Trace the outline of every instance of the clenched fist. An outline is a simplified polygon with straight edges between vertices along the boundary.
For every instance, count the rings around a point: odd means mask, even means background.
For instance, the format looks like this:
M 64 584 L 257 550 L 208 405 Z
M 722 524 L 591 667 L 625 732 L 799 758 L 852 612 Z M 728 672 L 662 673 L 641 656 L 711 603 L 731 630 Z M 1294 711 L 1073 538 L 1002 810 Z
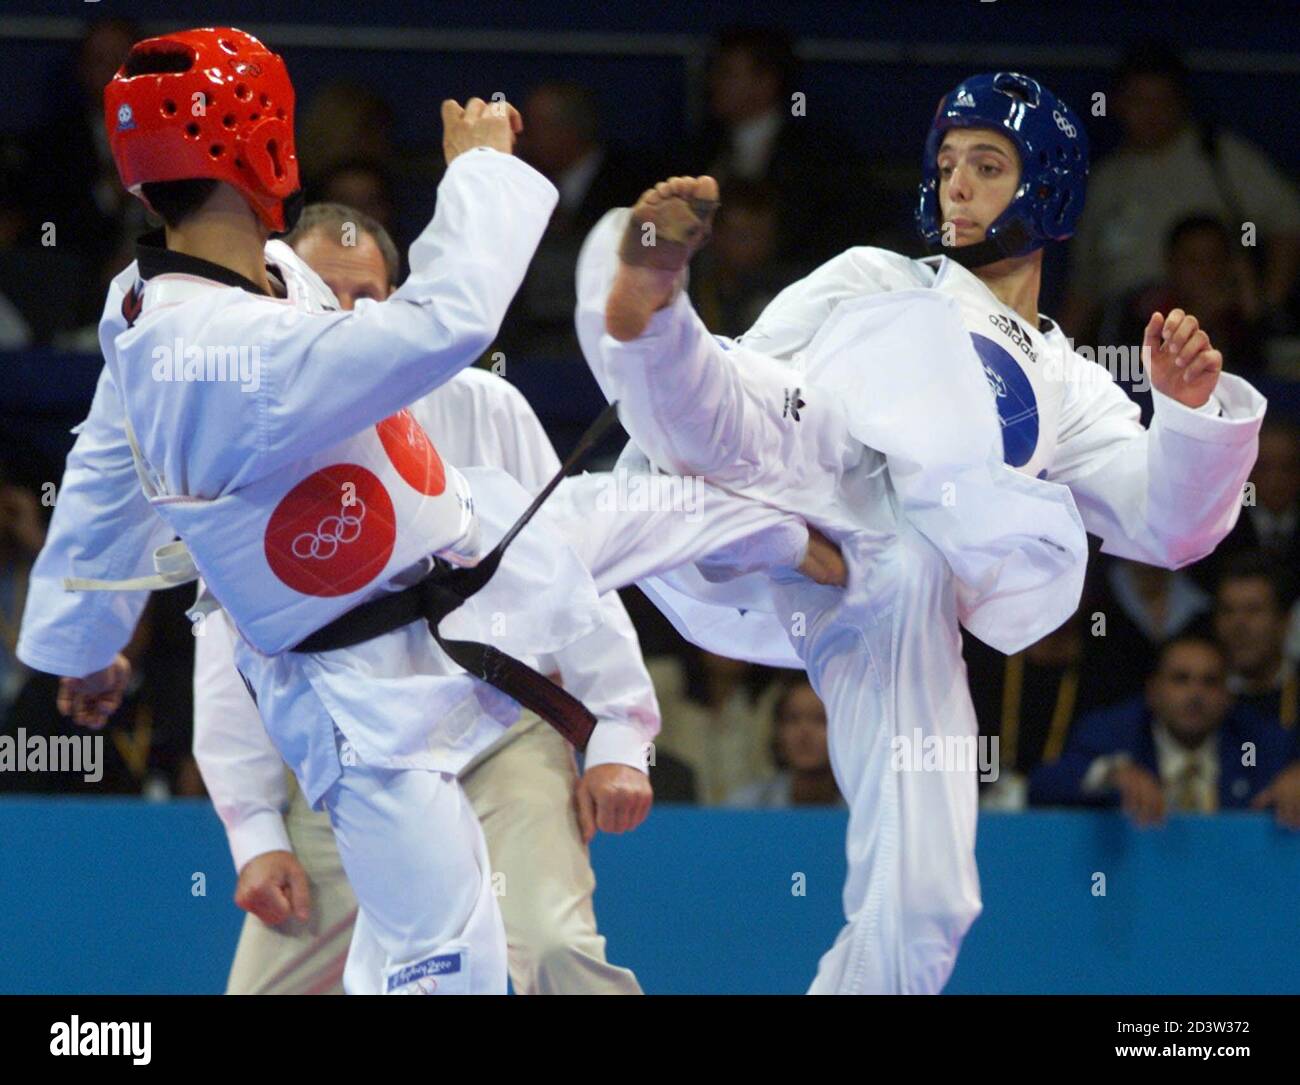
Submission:
M 307 874 L 292 852 L 279 850 L 259 854 L 245 864 L 239 873 L 235 896 L 236 905 L 271 926 L 277 926 L 291 917 L 305 922 L 310 916 L 310 894 Z
M 102 728 L 114 712 L 120 707 L 131 672 L 131 665 L 124 655 L 118 654 L 114 661 L 103 670 L 81 677 L 61 677 L 56 702 L 60 713 L 73 719 L 76 724 L 95 729 Z
M 448 165 L 461 154 L 477 147 L 489 147 L 507 154 L 513 153 L 515 138 L 523 129 L 522 117 L 516 108 L 503 100 L 486 103 L 480 98 L 475 97 L 468 100 L 464 109 L 453 100 L 444 100 L 441 109 L 444 130 L 443 143 L 445 158 Z
M 608 763 L 588 768 L 576 785 L 574 799 L 583 842 L 588 844 L 598 831 L 617 834 L 637 828 L 649 814 L 653 800 L 653 792 L 647 773 L 625 765 Z

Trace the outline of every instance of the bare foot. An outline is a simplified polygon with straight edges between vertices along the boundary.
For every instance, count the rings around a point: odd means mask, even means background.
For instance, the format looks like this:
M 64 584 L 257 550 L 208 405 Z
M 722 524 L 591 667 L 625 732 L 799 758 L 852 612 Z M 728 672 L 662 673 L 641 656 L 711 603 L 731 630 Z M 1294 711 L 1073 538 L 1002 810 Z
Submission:
M 681 273 L 695 252 L 708 241 L 719 194 L 717 182 L 711 177 L 673 177 L 647 190 L 633 208 L 619 249 L 620 265 L 605 307 L 607 332 L 622 342 L 639 337 L 654 312 L 672 300 Z

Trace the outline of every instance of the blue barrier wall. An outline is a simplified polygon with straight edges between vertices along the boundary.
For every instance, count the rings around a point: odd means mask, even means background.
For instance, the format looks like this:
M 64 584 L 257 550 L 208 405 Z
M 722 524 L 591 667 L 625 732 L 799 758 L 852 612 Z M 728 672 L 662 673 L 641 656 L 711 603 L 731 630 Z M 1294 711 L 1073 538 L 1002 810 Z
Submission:
M 1196 993 L 1300 992 L 1300 838 L 1277 829 L 1262 815 L 1175 818 L 1161 831 L 1135 832 L 1119 815 L 1044 812 L 982 817 L 978 850 L 986 903 L 948 988 L 951 993 L 1075 992 Z M 203 993 L 220 991 L 242 919 L 231 901 L 234 879 L 219 822 L 205 802 L 152 805 L 135 800 L 7 800 L 0 802 L 0 993 Z M 839 812 L 741 813 L 664 807 L 630 837 L 598 839 L 593 853 L 598 877 L 597 907 L 612 959 L 635 968 L 649 993 L 800 992 L 838 929 L 844 814 Z M 1105 874 L 1106 896 L 1093 895 L 1096 874 Z M 796 874 L 805 875 L 805 896 L 791 893 Z M 195 874 L 204 875 L 206 895 L 194 896 Z

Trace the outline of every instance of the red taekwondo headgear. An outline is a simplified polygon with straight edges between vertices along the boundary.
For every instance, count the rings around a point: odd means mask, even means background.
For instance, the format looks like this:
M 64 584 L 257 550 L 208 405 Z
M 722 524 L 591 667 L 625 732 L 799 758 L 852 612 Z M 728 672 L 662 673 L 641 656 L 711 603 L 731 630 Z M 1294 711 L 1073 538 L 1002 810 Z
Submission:
M 252 36 L 235 28 L 201 28 L 148 38 L 134 45 L 126 63 L 105 88 L 104 105 L 109 144 L 123 185 L 137 196 L 143 183 L 206 178 L 230 183 L 245 196 L 269 231 L 282 232 L 293 225 L 286 221 L 285 201 L 299 193 L 299 173 L 293 133 L 294 92 L 283 60 Z M 153 69 L 144 74 L 125 75 L 129 67 Z

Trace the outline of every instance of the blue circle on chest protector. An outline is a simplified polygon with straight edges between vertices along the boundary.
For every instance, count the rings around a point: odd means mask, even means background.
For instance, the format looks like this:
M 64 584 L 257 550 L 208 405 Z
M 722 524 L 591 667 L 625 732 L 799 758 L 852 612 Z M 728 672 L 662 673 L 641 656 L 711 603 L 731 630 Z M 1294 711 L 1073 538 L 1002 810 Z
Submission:
M 986 377 L 994 394 L 1002 430 L 1005 463 L 1017 468 L 1029 462 L 1038 444 L 1039 429 L 1038 406 L 1032 385 L 1027 374 L 1014 356 L 996 341 L 976 333 L 971 333 L 971 339 L 981 360 Z

